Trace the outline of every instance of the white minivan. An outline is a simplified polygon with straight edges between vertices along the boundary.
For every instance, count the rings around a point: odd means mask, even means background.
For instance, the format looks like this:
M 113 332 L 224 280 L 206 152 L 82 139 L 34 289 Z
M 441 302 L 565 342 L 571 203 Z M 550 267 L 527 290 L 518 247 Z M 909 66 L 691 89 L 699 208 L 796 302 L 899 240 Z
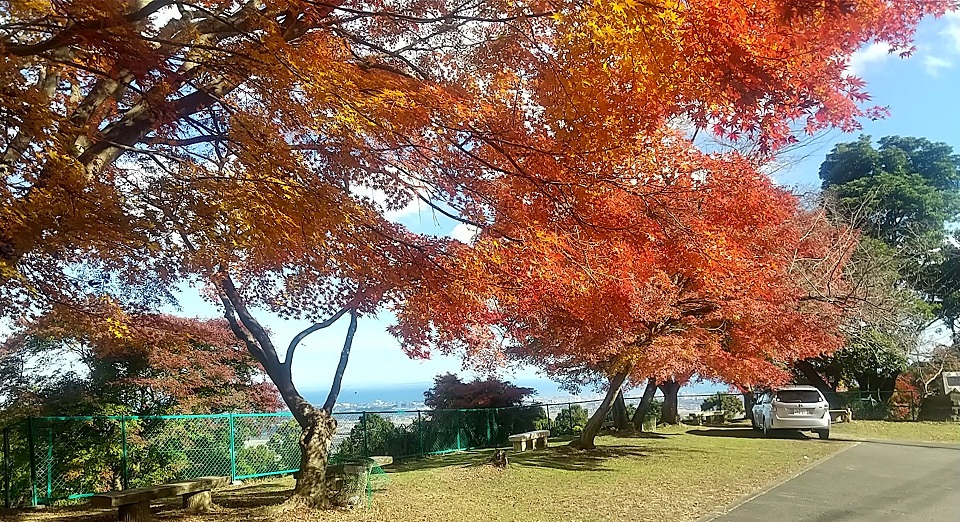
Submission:
M 762 431 L 766 436 L 770 430 L 787 429 L 802 431 L 815 431 L 821 439 L 828 439 L 830 434 L 831 418 L 829 404 L 819 390 L 813 386 L 801 385 L 785 386 L 777 390 L 764 393 L 753 407 L 753 427 Z

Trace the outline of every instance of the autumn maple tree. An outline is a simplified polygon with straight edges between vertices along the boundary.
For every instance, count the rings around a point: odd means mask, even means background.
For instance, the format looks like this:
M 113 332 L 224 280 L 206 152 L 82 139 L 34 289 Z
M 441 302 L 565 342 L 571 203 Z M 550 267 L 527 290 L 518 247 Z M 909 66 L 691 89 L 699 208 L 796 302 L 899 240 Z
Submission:
M 5 416 L 48 415 L 54 416 L 108 414 L 149 415 L 243 411 L 274 411 L 281 406 L 275 387 L 268 381 L 261 367 L 229 329 L 224 319 L 204 320 L 151 313 L 122 313 L 108 302 L 89 303 L 80 311 L 73 307 L 57 307 L 8 338 L 0 346 L 0 370 Z M 62 361 L 72 361 L 73 366 L 64 366 Z
M 633 171 L 622 171 L 622 177 L 635 176 L 634 190 L 599 190 L 559 214 L 549 205 L 522 204 L 513 209 L 513 226 L 505 225 L 456 250 L 449 265 L 450 280 L 433 287 L 423 285 L 404 302 L 396 331 L 414 354 L 435 347 L 446 352 L 463 351 L 471 361 L 519 360 L 543 368 L 548 374 L 564 376 L 578 372 L 608 379 L 606 397 L 577 442 L 589 448 L 624 384 L 654 377 L 668 396 L 664 416 L 676 423 L 676 390 L 694 375 L 742 385 L 783 383 L 790 375 L 788 362 L 829 351 L 839 346 L 838 324 L 842 311 L 826 292 L 843 287 L 840 268 L 854 242 L 841 241 L 851 236 L 832 228 L 821 215 L 803 213 L 793 196 L 776 186 L 741 157 L 703 154 L 678 138 L 661 144 L 654 157 L 634 157 Z
M 324 474 L 335 423 L 331 416 L 359 317 L 401 302 L 412 286 L 443 279 L 444 261 L 461 248 L 443 239 L 415 233 L 387 219 L 386 212 L 415 204 L 495 233 L 527 218 L 524 204 L 564 212 L 570 202 L 588 223 L 602 214 L 595 188 L 620 185 L 619 169 L 641 172 L 627 157 L 659 142 L 661 130 L 671 121 L 730 138 L 755 140 L 767 152 L 790 140 L 790 125 L 799 120 L 811 130 L 831 126 L 854 128 L 858 117 L 871 114 L 860 80 L 844 72 L 850 54 L 866 41 L 883 41 L 906 53 L 913 28 L 923 15 L 944 13 L 953 1 L 767 0 L 745 5 L 710 0 L 646 2 L 620 1 L 360 1 L 92 0 L 56 2 L 11 0 L 0 5 L 0 116 L 3 120 L 0 203 L 0 310 L 4 316 L 32 315 L 59 303 L 81 307 L 93 295 L 135 313 L 176 297 L 178 285 L 190 282 L 221 306 L 232 332 L 261 364 L 304 431 L 296 496 L 316 505 L 326 505 Z M 351 323 L 326 403 L 312 406 L 298 393 L 290 375 L 296 347 L 304 337 L 343 318 Z M 283 351 L 255 318 L 258 309 L 313 322 Z

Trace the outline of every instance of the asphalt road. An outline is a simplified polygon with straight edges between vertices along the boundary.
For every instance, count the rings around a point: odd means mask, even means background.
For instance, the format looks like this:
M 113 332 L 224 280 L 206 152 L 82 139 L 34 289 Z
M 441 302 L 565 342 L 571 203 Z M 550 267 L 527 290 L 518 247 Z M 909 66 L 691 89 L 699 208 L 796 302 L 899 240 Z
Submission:
M 960 522 L 960 445 L 891 442 L 863 442 L 830 458 L 797 476 L 735 507 L 725 514 L 709 519 L 717 522 L 768 521 L 781 522 L 804 521 L 889 521 Z

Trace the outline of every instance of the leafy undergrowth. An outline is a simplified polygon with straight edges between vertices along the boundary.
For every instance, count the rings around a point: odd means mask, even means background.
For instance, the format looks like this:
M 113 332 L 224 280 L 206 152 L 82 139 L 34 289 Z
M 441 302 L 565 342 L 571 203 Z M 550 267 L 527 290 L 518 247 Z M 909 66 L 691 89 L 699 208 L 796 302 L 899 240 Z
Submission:
M 840 437 L 863 439 L 879 439 L 902 440 L 929 442 L 960 442 L 960 423 L 950 422 L 899 422 L 862 420 L 845 423 L 833 424 L 832 431 Z
M 391 480 L 385 490 L 374 493 L 371 507 L 353 512 L 317 512 L 282 504 L 294 482 L 288 478 L 254 483 L 215 492 L 217 507 L 213 512 L 197 516 L 185 516 L 173 503 L 157 508 L 156 519 L 190 522 L 213 521 L 289 522 L 293 520 L 353 522 L 358 521 L 554 521 L 692 520 L 709 511 L 718 509 L 743 495 L 844 447 L 845 442 L 816 440 L 800 434 L 790 433 L 764 440 L 748 427 L 704 428 L 680 427 L 638 437 L 600 437 L 597 450 L 575 451 L 558 442 L 547 449 L 510 455 L 510 466 L 504 471 L 485 464 L 491 450 L 460 453 L 402 463 L 389 470 Z M 80 508 L 52 508 L 6 516 L 3 521 L 38 522 L 114 521 L 116 512 L 84 510 Z

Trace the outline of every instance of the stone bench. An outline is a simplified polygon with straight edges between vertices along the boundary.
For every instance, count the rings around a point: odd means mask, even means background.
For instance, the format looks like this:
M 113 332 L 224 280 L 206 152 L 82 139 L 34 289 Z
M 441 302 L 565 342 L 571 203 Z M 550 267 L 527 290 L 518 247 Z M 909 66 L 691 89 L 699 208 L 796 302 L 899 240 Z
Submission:
M 387 466 L 393 463 L 393 456 L 372 456 L 370 457 L 357 457 L 329 465 L 326 470 L 326 480 L 328 494 L 333 505 L 346 508 L 354 508 L 363 505 L 366 499 L 367 485 L 371 471 L 375 468 Z
M 209 476 L 172 483 L 134 489 L 129 489 L 98 494 L 91 497 L 90 502 L 91 506 L 97 508 L 118 508 L 118 521 L 123 522 L 147 522 L 151 520 L 150 501 L 158 499 L 177 496 L 181 496 L 183 500 L 183 506 L 189 513 L 196 513 L 203 512 L 209 509 L 212 503 L 211 489 L 227 485 L 230 481 L 229 477 L 223 476 Z
M 706 424 L 711 425 L 725 424 L 727 412 L 721 410 L 722 411 L 692 412 L 688 414 L 685 424 L 700 425 Z
M 839 410 L 831 410 L 829 411 L 831 419 L 831 422 L 848 422 L 852 421 L 852 411 L 849 409 L 841 409 Z
M 529 445 L 530 449 L 546 448 L 548 443 L 548 438 L 550 434 L 549 430 L 537 430 L 508 436 L 508 439 L 513 445 L 514 451 L 525 451 Z

